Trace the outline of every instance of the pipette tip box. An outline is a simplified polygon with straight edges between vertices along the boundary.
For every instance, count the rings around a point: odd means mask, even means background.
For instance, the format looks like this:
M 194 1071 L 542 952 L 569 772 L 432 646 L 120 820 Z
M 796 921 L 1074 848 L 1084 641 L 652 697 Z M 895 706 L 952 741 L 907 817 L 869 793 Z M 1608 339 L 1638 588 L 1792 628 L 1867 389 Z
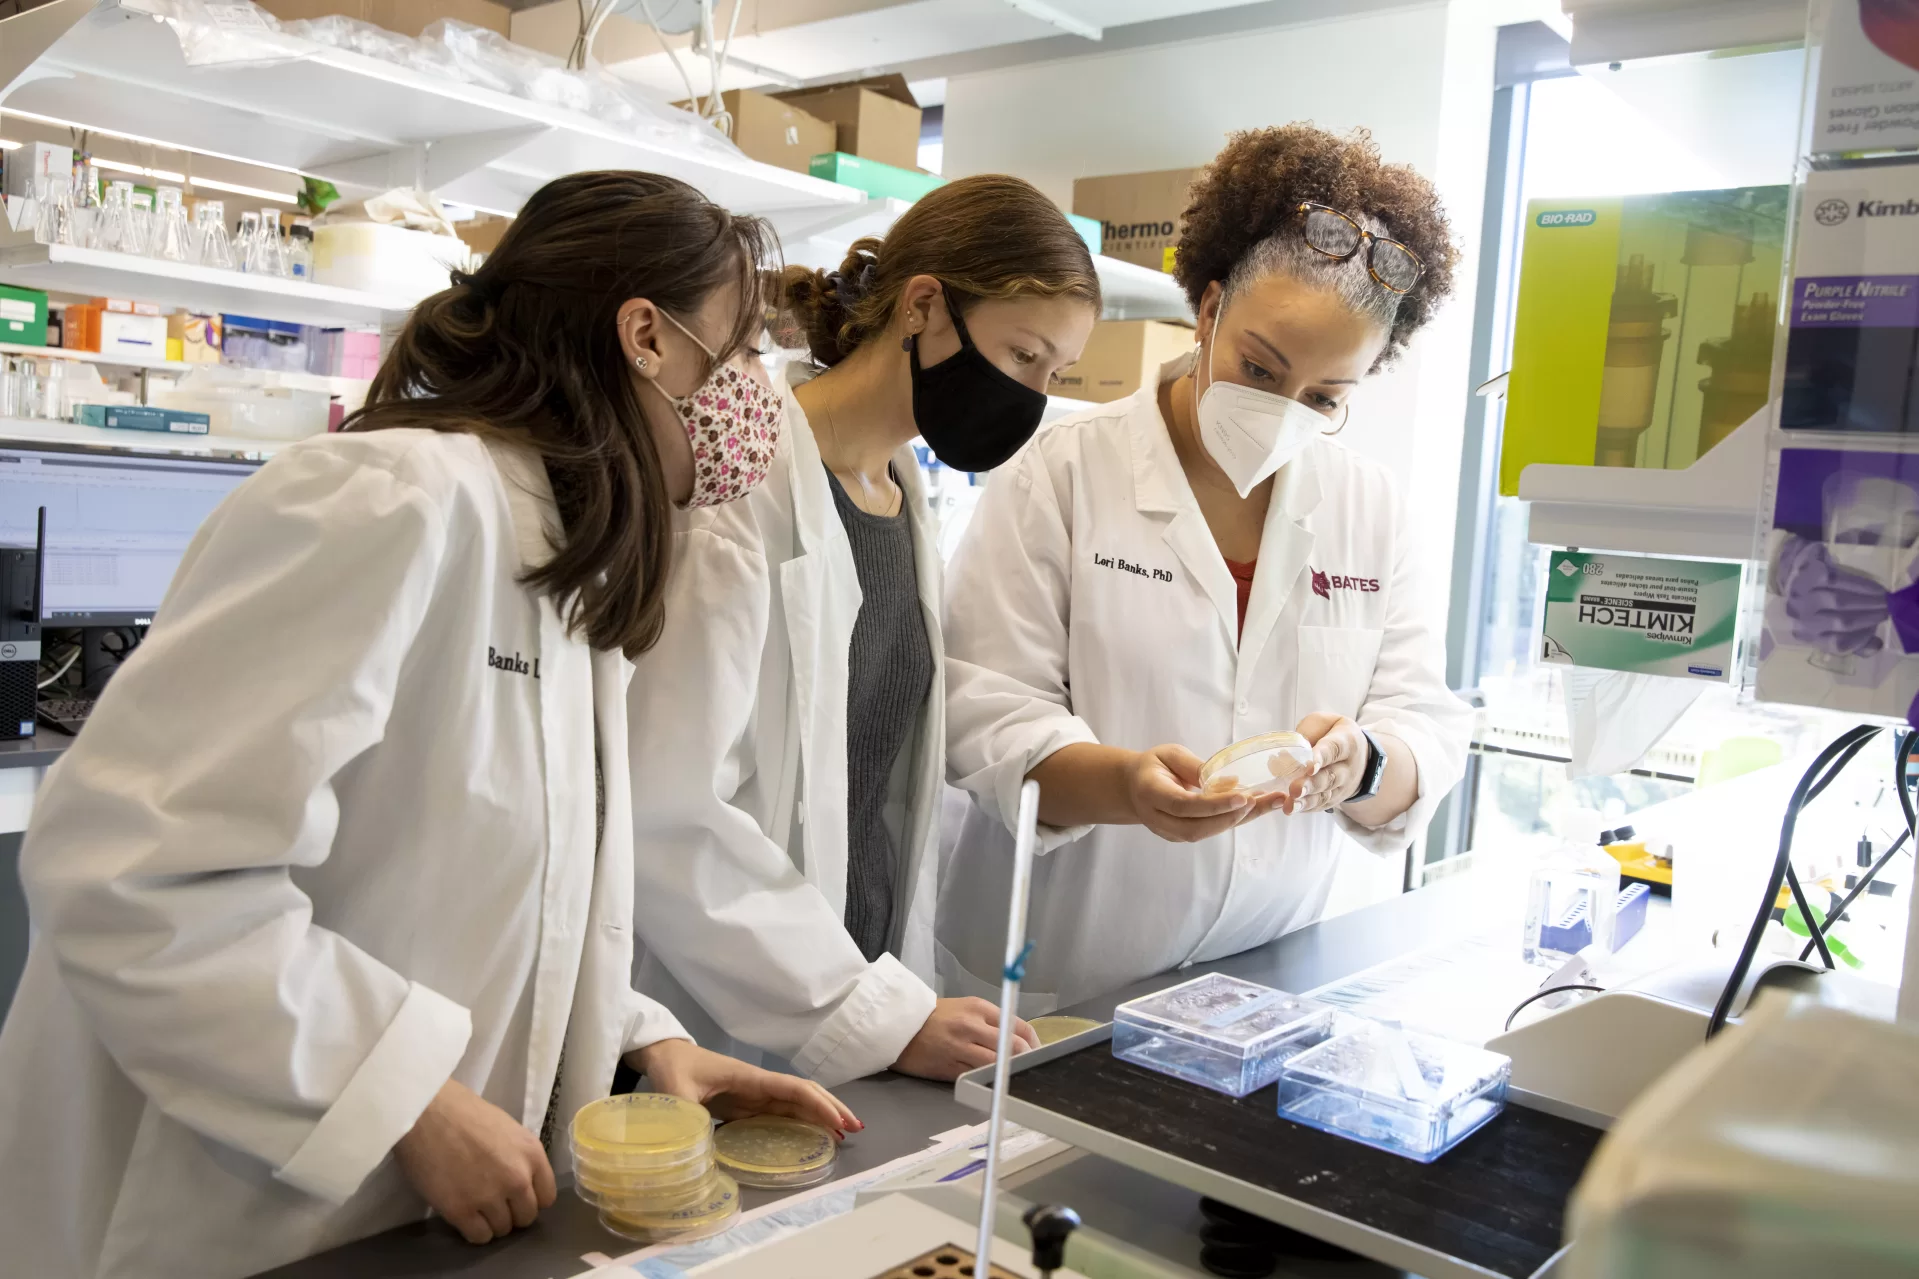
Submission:
M 1112 1035 L 1114 1057 L 1238 1098 L 1273 1082 L 1288 1059 L 1331 1036 L 1337 1011 L 1329 1005 L 1221 974 L 1210 974 L 1121 1005 L 1115 1013 Z
M 1510 1075 L 1510 1058 L 1486 1050 L 1355 1018 L 1342 1018 L 1337 1034 L 1286 1062 L 1278 1080 L 1278 1111 L 1281 1117 L 1422 1162 L 1433 1162 L 1504 1109 Z

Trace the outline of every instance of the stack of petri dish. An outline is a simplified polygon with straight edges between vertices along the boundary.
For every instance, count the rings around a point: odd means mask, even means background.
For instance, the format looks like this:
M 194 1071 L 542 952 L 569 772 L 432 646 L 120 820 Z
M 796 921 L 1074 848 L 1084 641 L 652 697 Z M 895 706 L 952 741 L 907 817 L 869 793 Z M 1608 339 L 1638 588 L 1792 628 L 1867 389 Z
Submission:
M 740 1214 L 739 1186 L 716 1167 L 711 1116 L 702 1106 L 662 1094 L 628 1094 L 607 1097 L 583 1107 L 574 1118 L 571 1131 L 576 1193 L 597 1207 L 602 1225 L 619 1235 L 643 1242 L 701 1239 L 729 1228 Z
M 822 1127 L 799 1120 L 763 1114 L 721 1125 L 713 1140 L 718 1165 L 739 1184 L 754 1187 L 787 1189 L 815 1184 L 831 1177 L 837 1156 L 837 1144 L 832 1134 Z

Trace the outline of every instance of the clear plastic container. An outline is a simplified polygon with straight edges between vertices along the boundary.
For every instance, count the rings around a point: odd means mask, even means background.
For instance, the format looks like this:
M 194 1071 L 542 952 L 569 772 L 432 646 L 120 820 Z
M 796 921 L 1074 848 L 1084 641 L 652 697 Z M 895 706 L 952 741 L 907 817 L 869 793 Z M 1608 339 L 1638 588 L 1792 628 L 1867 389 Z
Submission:
M 1252 796 L 1264 795 L 1284 788 L 1301 775 L 1310 773 L 1314 758 L 1312 745 L 1299 732 L 1281 731 L 1255 736 L 1233 744 L 1216 753 L 1202 765 L 1200 776 L 1202 788 L 1209 793 L 1236 793 Z
M 1115 1012 L 1112 1036 L 1113 1056 L 1238 1098 L 1271 1083 L 1291 1056 L 1325 1040 L 1333 1031 L 1336 1012 L 1331 1006 L 1221 974 L 1210 974 L 1122 1005 Z
M 1597 945 L 1603 954 L 1614 949 L 1615 921 L 1620 885 L 1620 864 L 1600 847 L 1569 844 L 1546 856 L 1534 869 L 1529 886 L 1522 956 L 1527 963 L 1556 968 L 1587 947 Z
M 1435 1160 L 1504 1109 L 1510 1073 L 1510 1058 L 1478 1048 L 1355 1018 L 1343 1018 L 1339 1034 L 1287 1061 L 1278 1077 L 1279 1116 L 1425 1163 Z

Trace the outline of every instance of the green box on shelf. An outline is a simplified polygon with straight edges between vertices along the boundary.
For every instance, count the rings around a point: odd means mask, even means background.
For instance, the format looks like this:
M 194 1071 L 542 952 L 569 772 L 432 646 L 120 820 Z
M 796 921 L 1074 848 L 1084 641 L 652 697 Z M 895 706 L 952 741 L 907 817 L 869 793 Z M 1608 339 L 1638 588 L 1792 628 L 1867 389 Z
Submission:
M 0 285 L 0 341 L 25 345 L 42 346 L 47 345 L 48 295 L 43 291 Z
M 945 183 L 939 176 L 885 164 L 842 152 L 830 152 L 811 157 L 810 175 L 859 189 L 874 199 L 894 198 L 912 202 Z
M 1068 212 L 1065 216 L 1094 255 L 1099 255 L 1102 250 L 1102 222 L 1097 219 Z
M 211 418 L 205 413 L 145 406 L 83 404 L 73 406 L 75 424 L 112 429 L 184 434 L 209 434 Z

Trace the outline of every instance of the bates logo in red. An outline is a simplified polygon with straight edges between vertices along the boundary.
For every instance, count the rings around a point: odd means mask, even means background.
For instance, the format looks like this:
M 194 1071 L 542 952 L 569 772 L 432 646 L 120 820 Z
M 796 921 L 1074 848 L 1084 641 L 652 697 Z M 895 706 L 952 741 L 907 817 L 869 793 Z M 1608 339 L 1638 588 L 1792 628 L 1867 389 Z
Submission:
M 1375 593 L 1381 590 L 1379 579 L 1346 575 L 1330 575 L 1317 569 L 1309 569 L 1313 594 L 1330 600 L 1332 590 L 1350 590 L 1368 593 Z

